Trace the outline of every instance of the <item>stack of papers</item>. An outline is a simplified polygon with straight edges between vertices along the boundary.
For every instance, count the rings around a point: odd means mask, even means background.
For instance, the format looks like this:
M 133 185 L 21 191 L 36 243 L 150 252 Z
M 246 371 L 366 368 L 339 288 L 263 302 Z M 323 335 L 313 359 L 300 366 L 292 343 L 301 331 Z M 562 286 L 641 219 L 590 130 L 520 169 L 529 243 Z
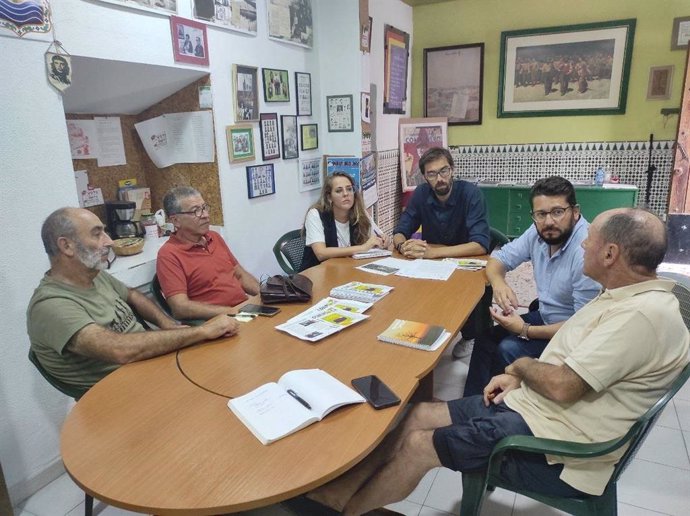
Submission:
M 386 296 L 394 288 L 389 286 L 364 283 L 354 281 L 334 288 L 329 292 L 332 297 L 346 300 L 350 300 L 365 303 L 374 303 Z
M 451 262 L 455 264 L 457 269 L 462 270 L 466 270 L 473 271 L 480 270 L 488 265 L 486 260 L 466 258 L 445 258 L 444 261 Z
M 320 340 L 369 317 L 361 313 L 371 307 L 371 303 L 363 303 L 347 300 L 329 298 L 322 300 L 311 308 L 280 325 L 275 328 L 303 340 L 314 342 Z
M 356 267 L 357 269 L 377 274 L 384 275 L 395 274 L 399 276 L 422 279 L 447 280 L 452 274 L 456 268 L 456 264 L 451 262 L 424 259 L 410 260 L 389 257 Z
M 358 259 L 362 259 L 382 257 L 392 256 L 392 251 L 385 249 L 373 248 L 368 251 L 361 253 L 355 253 L 351 258 Z

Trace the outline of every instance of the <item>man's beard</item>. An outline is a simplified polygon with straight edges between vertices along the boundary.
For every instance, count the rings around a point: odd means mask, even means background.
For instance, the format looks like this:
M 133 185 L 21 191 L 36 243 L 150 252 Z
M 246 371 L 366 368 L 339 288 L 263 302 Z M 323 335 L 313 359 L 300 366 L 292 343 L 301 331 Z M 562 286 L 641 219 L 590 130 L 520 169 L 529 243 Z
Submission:
M 539 235 L 544 241 L 546 243 L 550 245 L 560 245 L 567 241 L 573 232 L 574 226 L 572 226 L 561 232 L 558 236 L 552 237 L 547 237 L 543 234 L 550 229 L 558 229 L 556 228 L 547 228 L 541 231 L 538 231 Z
M 107 257 L 110 251 L 108 247 L 97 249 L 90 251 L 80 242 L 76 242 L 76 247 L 77 257 L 82 264 L 89 269 L 104 270 L 107 268 L 108 264 L 107 260 L 102 260 L 103 256 Z
M 444 185 L 438 185 L 440 184 L 435 185 L 433 189 L 436 195 L 439 196 L 444 196 L 449 194 L 451 190 L 451 180 L 450 180 Z

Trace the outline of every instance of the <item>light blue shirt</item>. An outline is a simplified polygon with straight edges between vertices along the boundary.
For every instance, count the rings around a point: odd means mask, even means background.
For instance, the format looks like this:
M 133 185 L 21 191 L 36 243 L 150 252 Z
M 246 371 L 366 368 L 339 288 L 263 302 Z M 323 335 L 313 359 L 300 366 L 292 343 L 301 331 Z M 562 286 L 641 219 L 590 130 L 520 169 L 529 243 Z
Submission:
M 584 251 L 580 244 L 587 237 L 589 224 L 582 215 L 576 224 L 570 237 L 553 256 L 549 256 L 549 246 L 538 234 L 534 224 L 519 237 L 495 251 L 490 255 L 502 263 L 507 272 L 528 261 L 532 262 L 539 301 L 539 312 L 545 324 L 551 324 L 566 320 L 599 293 L 601 289 L 601 285 L 583 274 L 583 261 Z

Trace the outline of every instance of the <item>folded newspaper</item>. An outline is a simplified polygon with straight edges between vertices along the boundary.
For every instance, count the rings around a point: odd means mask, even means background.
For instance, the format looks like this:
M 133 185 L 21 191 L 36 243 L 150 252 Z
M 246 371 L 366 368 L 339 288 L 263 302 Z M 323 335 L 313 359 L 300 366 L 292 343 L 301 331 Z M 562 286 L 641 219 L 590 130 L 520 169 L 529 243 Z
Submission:
M 350 300 L 336 299 L 329 297 L 324 299 L 309 309 L 290 319 L 275 328 L 303 340 L 315 342 L 338 332 L 369 317 L 362 313 L 373 305 L 369 303 L 364 303 Z

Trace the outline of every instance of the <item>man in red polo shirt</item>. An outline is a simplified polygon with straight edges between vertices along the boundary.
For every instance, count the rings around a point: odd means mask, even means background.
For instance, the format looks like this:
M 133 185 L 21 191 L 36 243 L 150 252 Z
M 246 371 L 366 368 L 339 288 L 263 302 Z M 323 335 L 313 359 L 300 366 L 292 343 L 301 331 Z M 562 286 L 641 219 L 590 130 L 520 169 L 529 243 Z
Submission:
M 210 230 L 209 206 L 198 191 L 190 187 L 183 186 L 172 189 L 164 196 L 163 203 L 166 214 L 176 230 L 158 252 L 157 275 L 163 292 L 174 316 L 179 319 L 208 319 L 218 314 L 237 314 L 236 306 L 247 299 L 247 295 L 259 294 L 259 282 L 241 266 L 219 234 Z

